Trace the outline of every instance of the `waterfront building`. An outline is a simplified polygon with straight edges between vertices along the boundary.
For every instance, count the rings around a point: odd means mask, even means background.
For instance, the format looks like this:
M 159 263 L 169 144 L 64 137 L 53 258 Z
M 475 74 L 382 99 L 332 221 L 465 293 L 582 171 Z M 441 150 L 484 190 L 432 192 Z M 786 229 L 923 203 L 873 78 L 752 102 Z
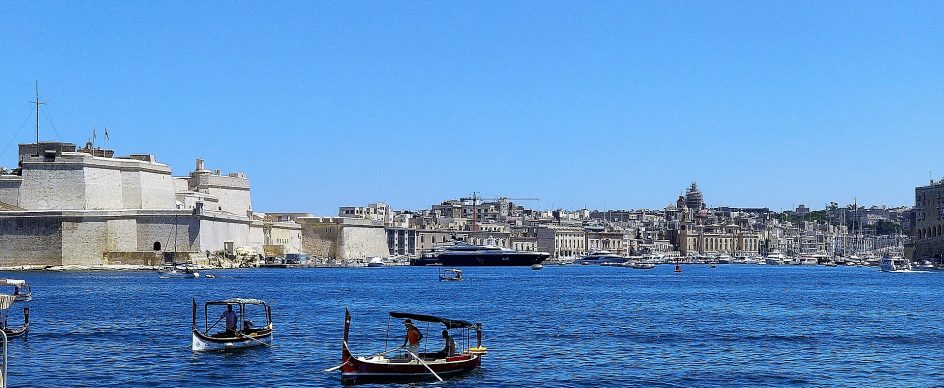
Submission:
M 936 182 L 932 181 L 926 186 L 915 187 L 915 203 L 914 212 L 915 220 L 913 236 L 914 240 L 914 252 L 913 257 L 918 260 L 932 260 L 936 263 L 941 263 L 944 256 L 944 180 Z
M 573 225 L 566 225 L 548 224 L 543 226 L 535 227 L 531 233 L 536 237 L 538 250 L 551 253 L 551 258 L 579 256 L 587 254 L 586 235 L 584 230 L 581 226 Z
M 19 168 L 0 176 L 0 252 L 0 265 L 59 265 L 156 264 L 161 256 L 155 252 L 171 252 L 180 260 L 208 258 L 212 252 L 234 251 L 236 247 L 247 247 L 261 253 L 265 240 L 262 220 L 253 217 L 248 179 L 241 173 L 225 175 L 204 169 L 202 160 L 197 160 L 197 168 L 187 177 L 173 177 L 169 167 L 147 154 L 115 156 L 113 151 L 95 148 L 90 143 L 80 150 L 72 143 L 43 142 L 19 146 Z
M 413 256 L 417 254 L 417 232 L 415 229 L 402 227 L 387 226 L 385 229 L 387 240 L 387 245 L 390 256 Z
M 367 219 L 385 224 L 392 222 L 392 214 L 388 205 L 382 202 L 368 204 L 366 207 L 357 207 L 353 206 L 339 207 L 338 217 L 359 218 Z

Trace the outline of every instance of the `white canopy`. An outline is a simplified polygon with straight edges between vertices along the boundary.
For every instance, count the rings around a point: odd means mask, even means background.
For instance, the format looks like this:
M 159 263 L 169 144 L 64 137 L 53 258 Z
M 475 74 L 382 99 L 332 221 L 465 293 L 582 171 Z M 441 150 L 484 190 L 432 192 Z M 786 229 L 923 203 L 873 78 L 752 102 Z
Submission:
M 0 286 L 6 285 L 23 287 L 27 284 L 25 280 L 9 279 L 0 279 Z

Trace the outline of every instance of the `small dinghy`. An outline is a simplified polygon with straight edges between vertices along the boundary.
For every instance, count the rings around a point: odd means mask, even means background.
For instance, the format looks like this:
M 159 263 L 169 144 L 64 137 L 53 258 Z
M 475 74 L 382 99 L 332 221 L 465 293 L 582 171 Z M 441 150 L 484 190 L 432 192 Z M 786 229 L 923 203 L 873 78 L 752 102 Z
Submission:
M 458 269 L 442 269 L 439 274 L 439 281 L 459 281 L 463 280 L 462 271 Z
M 10 325 L 9 319 L 13 303 L 17 298 L 13 295 L 0 294 L 0 329 L 5 333 L 8 338 L 20 336 L 27 333 L 29 329 L 29 315 L 30 311 L 28 306 L 23 308 L 23 325 L 20 326 Z
M 254 299 L 231 298 L 226 300 L 206 302 L 204 306 L 205 325 L 202 331 L 197 327 L 197 305 L 194 298 L 192 302 L 192 351 L 203 351 L 229 350 L 271 345 L 273 328 L 271 320 L 271 308 L 265 301 Z M 214 314 L 221 310 L 222 314 L 213 324 L 209 323 L 210 306 L 218 306 L 223 308 L 215 309 Z M 265 323 L 261 326 L 256 328 L 250 318 L 259 318 Z M 213 332 L 214 328 L 220 331 Z
M 533 264 L 531 267 L 532 270 L 540 270 L 544 268 L 545 267 L 541 264 L 540 263 L 536 264 Z

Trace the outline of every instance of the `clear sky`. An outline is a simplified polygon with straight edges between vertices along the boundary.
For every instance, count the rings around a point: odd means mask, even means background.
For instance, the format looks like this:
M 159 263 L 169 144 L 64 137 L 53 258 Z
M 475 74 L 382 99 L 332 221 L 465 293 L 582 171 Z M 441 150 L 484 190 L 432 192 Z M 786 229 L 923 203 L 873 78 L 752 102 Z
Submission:
M 108 128 L 117 154 L 151 153 L 181 176 L 192 170 L 195 157 L 206 158 L 208 168 L 247 172 L 252 184 L 255 211 L 307 211 L 321 215 L 334 215 L 338 207 L 384 200 L 397 209 L 416 209 L 476 191 L 492 196 L 539 197 L 534 208 L 660 208 L 672 202 L 691 181 L 697 181 L 709 205 L 788 207 L 801 203 L 820 209 L 826 202 L 913 205 L 914 186 L 944 175 L 944 2 L 583 1 L 367 2 L 19 2 L 0 2 L 0 165 L 15 165 L 16 144 L 33 141 L 30 99 L 37 79 L 47 104 L 41 116 L 43 139 L 84 143 L 94 129 Z

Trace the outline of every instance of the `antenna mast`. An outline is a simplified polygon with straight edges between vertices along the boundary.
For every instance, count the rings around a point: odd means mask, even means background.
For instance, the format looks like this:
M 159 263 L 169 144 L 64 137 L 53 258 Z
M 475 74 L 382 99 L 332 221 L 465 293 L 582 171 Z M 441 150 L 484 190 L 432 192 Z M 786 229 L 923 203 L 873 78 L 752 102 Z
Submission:
M 40 105 L 44 105 L 45 103 L 44 101 L 40 101 L 38 93 L 38 81 L 37 79 L 35 89 L 35 101 L 30 101 L 35 103 L 36 126 L 35 130 L 36 136 L 36 144 L 39 144 L 40 140 L 39 135 L 39 109 Z

